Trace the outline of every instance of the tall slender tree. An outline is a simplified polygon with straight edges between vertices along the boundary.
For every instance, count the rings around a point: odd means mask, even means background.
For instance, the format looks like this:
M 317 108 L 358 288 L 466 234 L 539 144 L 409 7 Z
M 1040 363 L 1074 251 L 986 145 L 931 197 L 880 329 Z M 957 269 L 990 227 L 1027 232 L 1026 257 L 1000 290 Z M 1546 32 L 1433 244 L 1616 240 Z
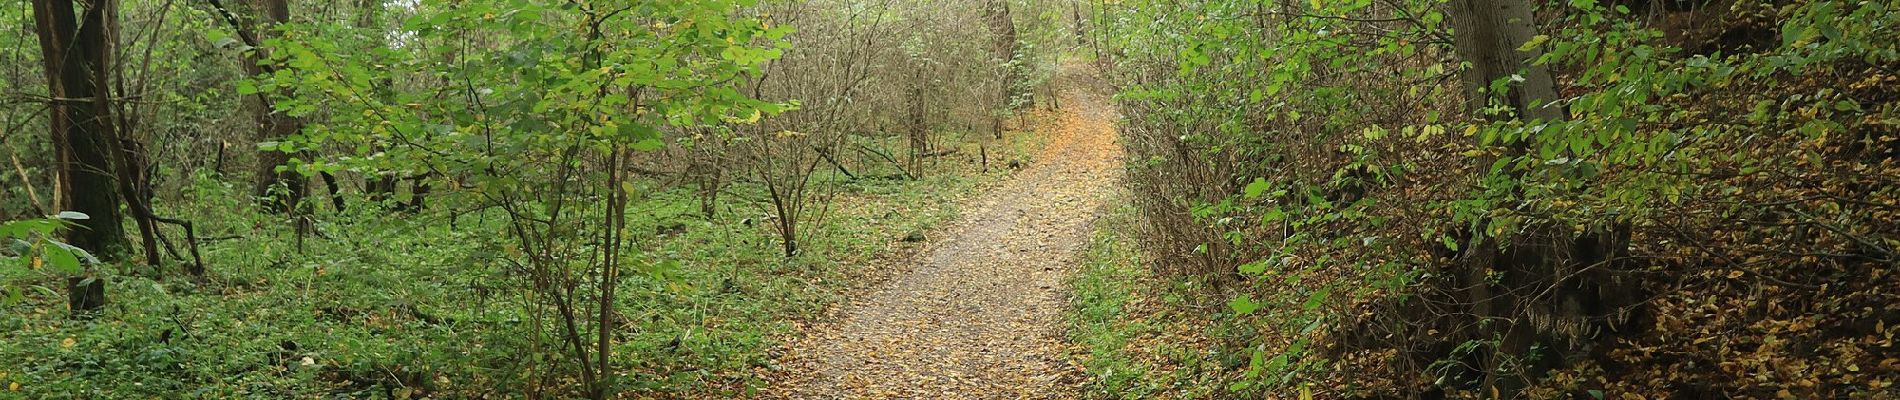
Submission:
M 1024 78 L 1022 65 L 1017 59 L 1020 52 L 1017 30 L 1012 17 L 1008 0 L 989 0 L 985 5 L 984 11 L 992 36 L 992 51 L 1000 70 L 997 98 L 996 113 L 992 119 L 992 132 L 999 140 L 1002 136 L 1001 122 L 1004 113 L 1016 111 L 1018 103 L 1014 100 L 1023 94 L 1019 87 Z

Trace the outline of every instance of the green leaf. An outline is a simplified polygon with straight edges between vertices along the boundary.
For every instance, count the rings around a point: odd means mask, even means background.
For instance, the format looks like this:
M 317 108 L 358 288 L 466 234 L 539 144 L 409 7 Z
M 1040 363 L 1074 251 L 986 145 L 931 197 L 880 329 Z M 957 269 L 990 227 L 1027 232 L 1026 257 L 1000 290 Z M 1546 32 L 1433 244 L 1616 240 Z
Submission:
M 1257 178 L 1245 186 L 1244 193 L 1246 198 L 1251 199 L 1257 198 L 1267 190 L 1270 188 L 1270 184 L 1263 178 Z
M 1229 303 L 1230 309 L 1238 316 L 1247 315 L 1257 310 L 1261 306 L 1256 303 L 1247 295 L 1242 295 L 1233 299 Z
M 652 138 L 648 138 L 637 141 L 630 145 L 630 148 L 637 151 L 653 151 L 663 149 L 665 146 L 665 142 L 656 136 Z
M 1279 372 L 1285 369 L 1290 362 L 1288 353 L 1281 353 L 1271 360 L 1266 362 L 1262 368 L 1268 372 Z M 1260 353 L 1256 351 L 1256 358 L 1258 358 Z
M 1796 19 L 1791 19 L 1785 23 L 1781 29 L 1782 37 L 1782 46 L 1787 47 L 1798 41 L 1804 37 L 1807 30 L 1805 26 L 1799 24 L 1800 20 Z
M 0 237 L 20 237 L 24 238 L 31 234 L 51 235 L 61 226 L 62 222 L 57 219 L 45 218 L 47 219 L 34 219 L 14 221 L 0 224 Z
M 92 254 L 86 250 L 63 242 L 55 241 L 48 241 L 49 244 L 61 248 L 77 257 L 82 262 L 81 267 L 88 264 L 98 264 L 102 262 Z
M 1266 260 L 1257 260 L 1240 265 L 1238 268 L 1239 272 L 1245 274 L 1256 275 L 1264 273 L 1267 267 Z
M 1331 287 L 1327 287 L 1310 295 L 1302 304 L 1302 308 L 1306 310 L 1314 310 L 1324 303 L 1330 295 L 1332 289 Z
M 646 275 L 657 280 L 666 281 L 672 281 L 680 267 L 679 261 L 675 260 L 669 259 L 657 262 L 647 263 L 642 266 L 641 271 Z
M 83 272 L 83 268 L 79 261 L 79 257 L 69 247 L 61 245 L 44 246 L 42 253 L 46 261 L 44 267 L 50 272 L 61 274 L 76 274 Z
M 1286 215 L 1280 206 L 1275 206 L 1268 210 L 1262 217 L 1262 224 L 1277 222 L 1285 219 Z
M 636 140 L 642 140 L 652 138 L 657 138 L 661 135 L 654 127 L 639 123 L 628 122 L 618 126 L 616 133 L 628 139 Z

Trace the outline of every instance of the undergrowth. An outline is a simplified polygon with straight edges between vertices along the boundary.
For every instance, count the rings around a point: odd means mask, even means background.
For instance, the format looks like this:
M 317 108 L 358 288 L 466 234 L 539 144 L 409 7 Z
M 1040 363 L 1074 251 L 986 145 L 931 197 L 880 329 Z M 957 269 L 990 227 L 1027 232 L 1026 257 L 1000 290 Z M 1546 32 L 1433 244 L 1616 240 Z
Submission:
M 1124 202 L 1100 220 L 1083 255 L 1081 267 L 1070 283 L 1072 308 L 1068 318 L 1071 340 L 1077 345 L 1076 355 L 1091 379 L 1084 393 L 1090 399 L 1207 398 L 1216 394 L 1218 375 L 1204 372 L 1219 369 L 1237 356 L 1221 354 L 1205 344 L 1213 322 L 1205 318 L 1187 301 L 1197 286 L 1191 279 L 1157 277 L 1147 268 L 1134 240 L 1138 211 Z
M 110 301 L 103 313 L 89 320 L 66 319 L 65 300 L 52 276 L 24 268 L 0 268 L 0 284 L 24 288 L 25 298 L 0 310 L 0 397 L 49 398 L 305 398 L 339 396 L 354 398 L 474 398 L 486 393 L 518 393 L 531 383 L 519 379 L 553 362 L 515 351 L 536 339 L 526 291 L 500 260 L 504 215 L 445 207 L 414 215 L 367 211 L 322 217 L 301 245 L 287 225 L 250 210 L 240 189 L 204 176 L 190 190 L 192 199 L 173 212 L 199 217 L 211 277 L 204 282 L 123 267 L 109 276 Z M 773 338 L 789 334 L 794 320 L 811 317 L 841 298 L 878 256 L 912 232 L 930 229 L 955 215 L 953 201 L 1003 173 L 940 173 L 915 181 L 872 179 L 841 182 L 835 211 L 812 251 L 787 260 L 778 255 L 763 212 L 749 203 L 746 187 L 710 221 L 699 214 L 690 190 L 660 188 L 629 208 L 637 243 L 654 259 L 678 261 L 624 278 L 617 308 L 624 322 L 613 353 L 626 375 L 620 381 L 629 392 L 654 394 L 721 393 L 726 397 L 756 390 L 755 368 L 770 368 Z M 371 203 L 352 203 L 350 210 L 377 210 Z

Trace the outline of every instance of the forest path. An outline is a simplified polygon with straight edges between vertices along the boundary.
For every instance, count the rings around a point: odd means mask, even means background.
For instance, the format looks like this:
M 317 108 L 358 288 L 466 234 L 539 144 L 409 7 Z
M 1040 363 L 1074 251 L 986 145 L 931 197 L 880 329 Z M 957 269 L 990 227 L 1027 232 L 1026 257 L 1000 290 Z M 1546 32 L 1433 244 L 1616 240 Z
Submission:
M 961 216 L 909 262 L 912 266 L 872 293 L 842 307 L 839 321 L 818 325 L 790 345 L 780 364 L 786 368 L 762 394 L 772 398 L 799 399 L 1063 399 L 1076 397 L 1081 376 L 1064 353 L 1063 315 L 1067 306 L 1067 280 L 1097 218 L 1119 180 L 1121 151 L 1112 126 L 1117 117 L 1109 99 L 1077 65 L 1066 65 L 1059 79 L 1059 120 L 1038 131 L 1047 142 L 1033 162 L 1014 177 L 963 205 Z

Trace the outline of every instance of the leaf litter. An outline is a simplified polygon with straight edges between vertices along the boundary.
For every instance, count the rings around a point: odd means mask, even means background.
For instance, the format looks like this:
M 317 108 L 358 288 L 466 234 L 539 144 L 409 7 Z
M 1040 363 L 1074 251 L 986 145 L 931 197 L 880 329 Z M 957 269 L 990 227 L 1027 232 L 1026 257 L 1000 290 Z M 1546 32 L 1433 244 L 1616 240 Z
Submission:
M 1119 181 L 1121 151 L 1115 140 L 1113 107 L 1078 65 L 1065 65 L 1057 85 L 1063 88 L 1056 122 L 1040 129 L 1046 143 L 1033 162 L 1011 180 L 966 203 L 958 220 L 931 238 L 928 248 L 903 261 L 909 267 L 878 289 L 841 307 L 837 320 L 811 326 L 784 348 L 761 396 L 776 399 L 1073 399 L 1086 379 L 1071 358 L 1061 318 L 1067 307 L 1067 279 L 1094 223 Z

